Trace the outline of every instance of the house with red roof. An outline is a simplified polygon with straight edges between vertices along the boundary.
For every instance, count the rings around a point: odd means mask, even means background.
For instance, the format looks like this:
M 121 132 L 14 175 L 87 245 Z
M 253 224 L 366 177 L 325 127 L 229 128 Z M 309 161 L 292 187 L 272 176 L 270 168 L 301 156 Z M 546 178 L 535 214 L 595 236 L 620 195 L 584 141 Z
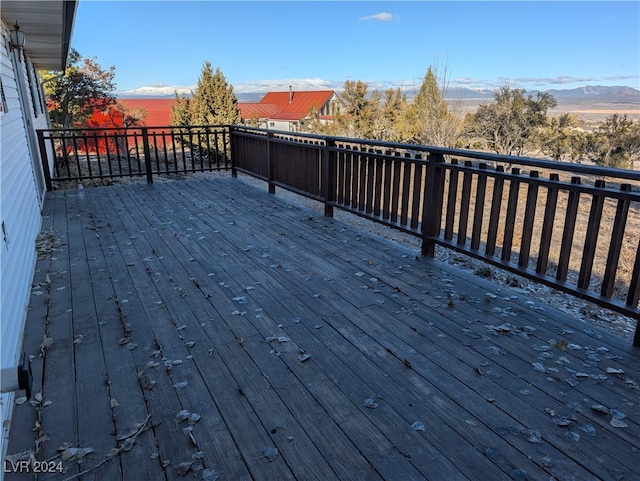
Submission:
M 239 107 L 243 121 L 247 124 L 251 119 L 257 120 L 259 127 L 285 131 L 301 131 L 306 122 L 312 121 L 314 114 L 322 121 L 332 121 L 332 113 L 340 100 L 334 90 L 306 91 L 295 91 L 291 89 L 287 92 L 268 92 L 258 103 L 238 102 Z
M 238 102 L 237 106 L 241 113 L 242 121 L 246 124 L 253 120 L 257 121 L 259 127 L 285 131 L 301 131 L 306 123 L 312 120 L 312 115 L 322 122 L 332 121 L 332 113 L 339 98 L 334 90 L 306 91 L 295 91 L 291 88 L 289 91 L 277 92 L 269 92 L 258 102 Z M 123 98 L 118 100 L 126 109 L 142 109 L 148 113 L 141 124 L 148 127 L 171 126 L 171 107 L 176 102 L 174 98 L 149 99 L 139 98 Z

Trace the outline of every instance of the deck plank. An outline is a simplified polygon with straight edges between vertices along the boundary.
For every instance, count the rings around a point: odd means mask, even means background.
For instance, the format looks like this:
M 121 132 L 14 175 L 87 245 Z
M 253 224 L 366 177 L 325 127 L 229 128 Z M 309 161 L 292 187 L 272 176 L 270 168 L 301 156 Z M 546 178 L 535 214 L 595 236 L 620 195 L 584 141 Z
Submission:
M 429 259 L 317 212 L 294 205 L 234 178 L 138 184 L 49 193 L 45 206 L 46 219 L 64 245 L 35 269 L 34 286 L 51 279 L 51 303 L 34 295 L 23 348 L 36 357 L 46 328 L 53 341 L 38 367 L 44 398 L 53 402 L 42 410 L 42 432 L 51 438 L 38 451 L 39 459 L 52 458 L 63 441 L 95 447 L 83 465 L 65 461 L 68 473 L 37 478 L 58 480 L 88 469 L 80 479 L 184 479 L 176 468 L 186 461 L 199 477 L 205 468 L 220 473 L 220 479 L 419 479 L 632 479 L 640 477 L 640 356 L 631 343 L 585 324 L 520 293 Z M 33 405 L 16 405 L 9 454 L 32 447 L 36 436 L 21 420 L 36 419 Z M 104 461 L 121 436 L 149 416 L 150 428 L 138 435 L 132 448 Z M 203 416 L 187 432 L 188 422 L 174 420 L 181 409 Z M 599 403 L 613 410 L 605 416 L 590 408 Z M 263 450 L 277 447 L 277 459 L 268 461 Z M 414 421 L 424 422 L 425 431 L 410 429 Z M 622 374 L 606 373 L 606 368 L 622 368 Z M 304 352 L 312 356 L 302 363 L 297 357 Z M 42 314 L 48 313 L 49 323 L 42 327 Z

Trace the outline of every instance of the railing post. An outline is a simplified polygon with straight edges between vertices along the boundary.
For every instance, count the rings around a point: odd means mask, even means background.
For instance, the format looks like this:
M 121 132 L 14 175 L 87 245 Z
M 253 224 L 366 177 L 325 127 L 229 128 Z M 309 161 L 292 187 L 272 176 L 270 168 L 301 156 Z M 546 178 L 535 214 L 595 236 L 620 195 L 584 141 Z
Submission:
M 44 133 L 42 130 L 38 130 L 37 133 L 40 155 L 45 181 L 46 188 L 49 192 L 53 189 L 52 184 L 51 174 L 49 166 L 48 157 L 44 137 Z M 55 152 L 55 150 L 53 147 L 53 140 L 51 140 L 52 144 L 52 151 Z M 55 157 L 54 160 L 55 163 Z
M 231 164 L 231 172 L 233 178 L 237 178 L 237 172 L 235 158 L 234 154 L 237 150 L 237 143 L 236 138 L 233 134 L 233 126 L 229 125 L 227 127 L 227 134 L 229 138 L 229 143 L 231 151 L 229 155 Z M 226 141 L 225 144 L 226 146 Z M 217 143 L 216 146 L 217 148 Z
M 640 296 L 640 242 L 639 240 L 634 266 L 627 296 L 627 300 L 626 304 L 631 308 L 637 307 Z M 636 317 L 636 325 L 634 338 L 633 342 L 634 346 L 640 347 L 640 317 Z
M 145 158 L 145 163 L 146 175 L 148 184 L 153 184 L 153 179 L 151 163 L 151 156 L 149 142 L 148 134 L 148 130 L 145 126 L 141 128 L 142 134 L 143 146 L 143 150 Z
M 434 238 L 440 235 L 443 205 L 444 183 L 444 169 L 442 165 L 444 162 L 444 156 L 440 154 L 429 153 L 429 162 L 427 176 L 426 189 L 424 198 L 422 232 L 422 255 L 433 258 L 435 255 L 435 243 Z
M 333 217 L 333 203 L 335 202 L 336 190 L 336 176 L 335 153 L 332 149 L 335 145 L 335 141 L 325 137 L 325 145 L 322 151 L 322 185 L 324 201 L 324 215 L 328 217 Z
M 267 152 L 267 167 L 268 189 L 268 193 L 275 194 L 275 184 L 272 183 L 275 177 L 274 171 L 275 169 L 275 162 L 273 149 L 276 143 L 272 142 L 273 134 L 272 132 L 268 132 L 267 135 L 266 154 Z

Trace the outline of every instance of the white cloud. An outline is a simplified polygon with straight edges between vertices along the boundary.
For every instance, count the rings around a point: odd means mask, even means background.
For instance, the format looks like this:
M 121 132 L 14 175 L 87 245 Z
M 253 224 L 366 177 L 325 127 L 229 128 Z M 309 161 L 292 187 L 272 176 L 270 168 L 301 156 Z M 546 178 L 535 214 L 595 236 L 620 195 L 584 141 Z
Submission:
M 362 17 L 359 18 L 360 21 L 370 21 L 389 22 L 398 19 L 396 15 L 386 12 L 381 12 L 379 13 Z

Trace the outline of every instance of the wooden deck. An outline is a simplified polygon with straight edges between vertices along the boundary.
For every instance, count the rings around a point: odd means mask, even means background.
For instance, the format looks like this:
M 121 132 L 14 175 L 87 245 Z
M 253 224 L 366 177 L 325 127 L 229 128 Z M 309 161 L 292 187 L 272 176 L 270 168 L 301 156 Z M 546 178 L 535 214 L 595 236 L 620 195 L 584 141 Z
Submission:
M 15 406 L 8 454 L 37 450 L 36 458 L 53 462 L 40 468 L 64 468 L 65 472 L 40 473 L 37 480 L 174 480 L 178 479 L 263 480 L 595 480 L 640 480 L 640 349 L 545 306 L 545 299 L 531 299 L 366 234 L 349 225 L 293 205 L 231 177 L 216 179 L 143 184 L 51 192 L 46 200 L 44 224 L 54 248 L 38 262 L 23 347 L 33 360 L 36 400 Z M 37 479 L 26 471 L 5 474 L 6 480 Z M 17 465 L 5 462 L 5 472 Z

